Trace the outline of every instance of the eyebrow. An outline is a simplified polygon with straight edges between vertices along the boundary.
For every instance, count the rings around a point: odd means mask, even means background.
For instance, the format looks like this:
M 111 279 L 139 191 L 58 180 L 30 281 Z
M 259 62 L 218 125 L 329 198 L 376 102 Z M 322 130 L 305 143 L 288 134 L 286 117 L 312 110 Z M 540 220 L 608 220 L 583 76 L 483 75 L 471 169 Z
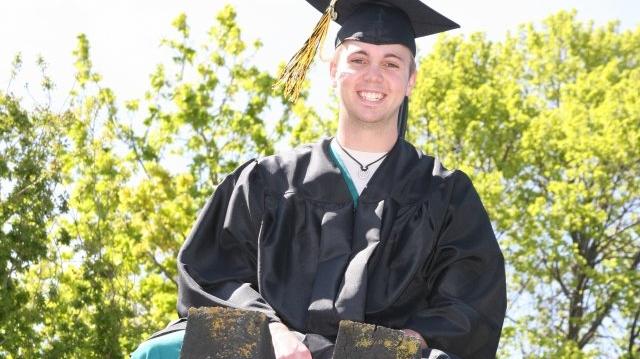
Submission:
M 397 59 L 401 61 L 404 61 L 404 59 L 400 56 L 394 53 L 387 53 L 382 57 L 387 58 L 393 58 Z M 369 56 L 369 54 L 367 51 L 363 50 L 358 50 L 348 55 L 350 56 L 359 54 Z

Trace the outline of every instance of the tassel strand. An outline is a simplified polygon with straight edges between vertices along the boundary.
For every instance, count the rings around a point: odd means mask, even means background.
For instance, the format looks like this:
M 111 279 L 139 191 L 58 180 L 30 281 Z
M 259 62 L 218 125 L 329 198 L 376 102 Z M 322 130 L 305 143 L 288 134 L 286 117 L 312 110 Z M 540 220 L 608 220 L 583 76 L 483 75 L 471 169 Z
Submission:
M 312 63 L 319 47 L 323 45 L 331 20 L 336 18 L 334 7 L 336 0 L 332 0 L 330 4 L 315 27 L 311 36 L 305 42 L 303 46 L 291 59 L 278 79 L 274 87 L 284 86 L 284 96 L 292 102 L 296 101 L 298 97 L 305 79 L 306 74 Z

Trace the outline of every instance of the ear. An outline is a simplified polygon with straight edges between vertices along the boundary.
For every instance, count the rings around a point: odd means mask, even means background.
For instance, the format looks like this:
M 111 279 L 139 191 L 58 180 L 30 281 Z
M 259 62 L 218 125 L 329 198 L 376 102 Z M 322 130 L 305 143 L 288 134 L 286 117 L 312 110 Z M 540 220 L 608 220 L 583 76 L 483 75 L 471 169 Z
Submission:
M 334 87 L 336 86 L 336 79 L 337 65 L 336 56 L 334 56 L 331 60 L 329 66 L 330 76 L 333 88 Z
M 407 97 L 410 96 L 412 91 L 415 86 L 417 70 L 416 72 L 415 70 L 411 72 L 411 73 L 408 80 L 407 87 L 405 94 Z

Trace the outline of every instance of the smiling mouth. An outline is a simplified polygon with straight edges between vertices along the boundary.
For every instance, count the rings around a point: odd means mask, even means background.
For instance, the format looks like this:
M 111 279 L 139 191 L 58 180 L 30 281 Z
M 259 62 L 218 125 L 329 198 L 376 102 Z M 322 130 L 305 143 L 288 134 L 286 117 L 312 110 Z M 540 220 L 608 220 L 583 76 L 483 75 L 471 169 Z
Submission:
M 377 92 L 361 91 L 357 92 L 359 97 L 364 100 L 370 102 L 378 102 L 385 98 L 385 95 L 381 93 Z

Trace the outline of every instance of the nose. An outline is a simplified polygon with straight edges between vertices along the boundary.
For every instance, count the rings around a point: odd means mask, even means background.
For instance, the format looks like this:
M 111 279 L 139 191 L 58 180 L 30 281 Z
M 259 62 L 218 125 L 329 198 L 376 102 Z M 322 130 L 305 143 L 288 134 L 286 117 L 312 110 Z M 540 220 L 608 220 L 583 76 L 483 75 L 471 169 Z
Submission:
M 365 73 L 364 79 L 368 81 L 374 82 L 378 82 L 382 81 L 382 69 L 378 66 L 373 64 L 369 66 L 368 67 Z

